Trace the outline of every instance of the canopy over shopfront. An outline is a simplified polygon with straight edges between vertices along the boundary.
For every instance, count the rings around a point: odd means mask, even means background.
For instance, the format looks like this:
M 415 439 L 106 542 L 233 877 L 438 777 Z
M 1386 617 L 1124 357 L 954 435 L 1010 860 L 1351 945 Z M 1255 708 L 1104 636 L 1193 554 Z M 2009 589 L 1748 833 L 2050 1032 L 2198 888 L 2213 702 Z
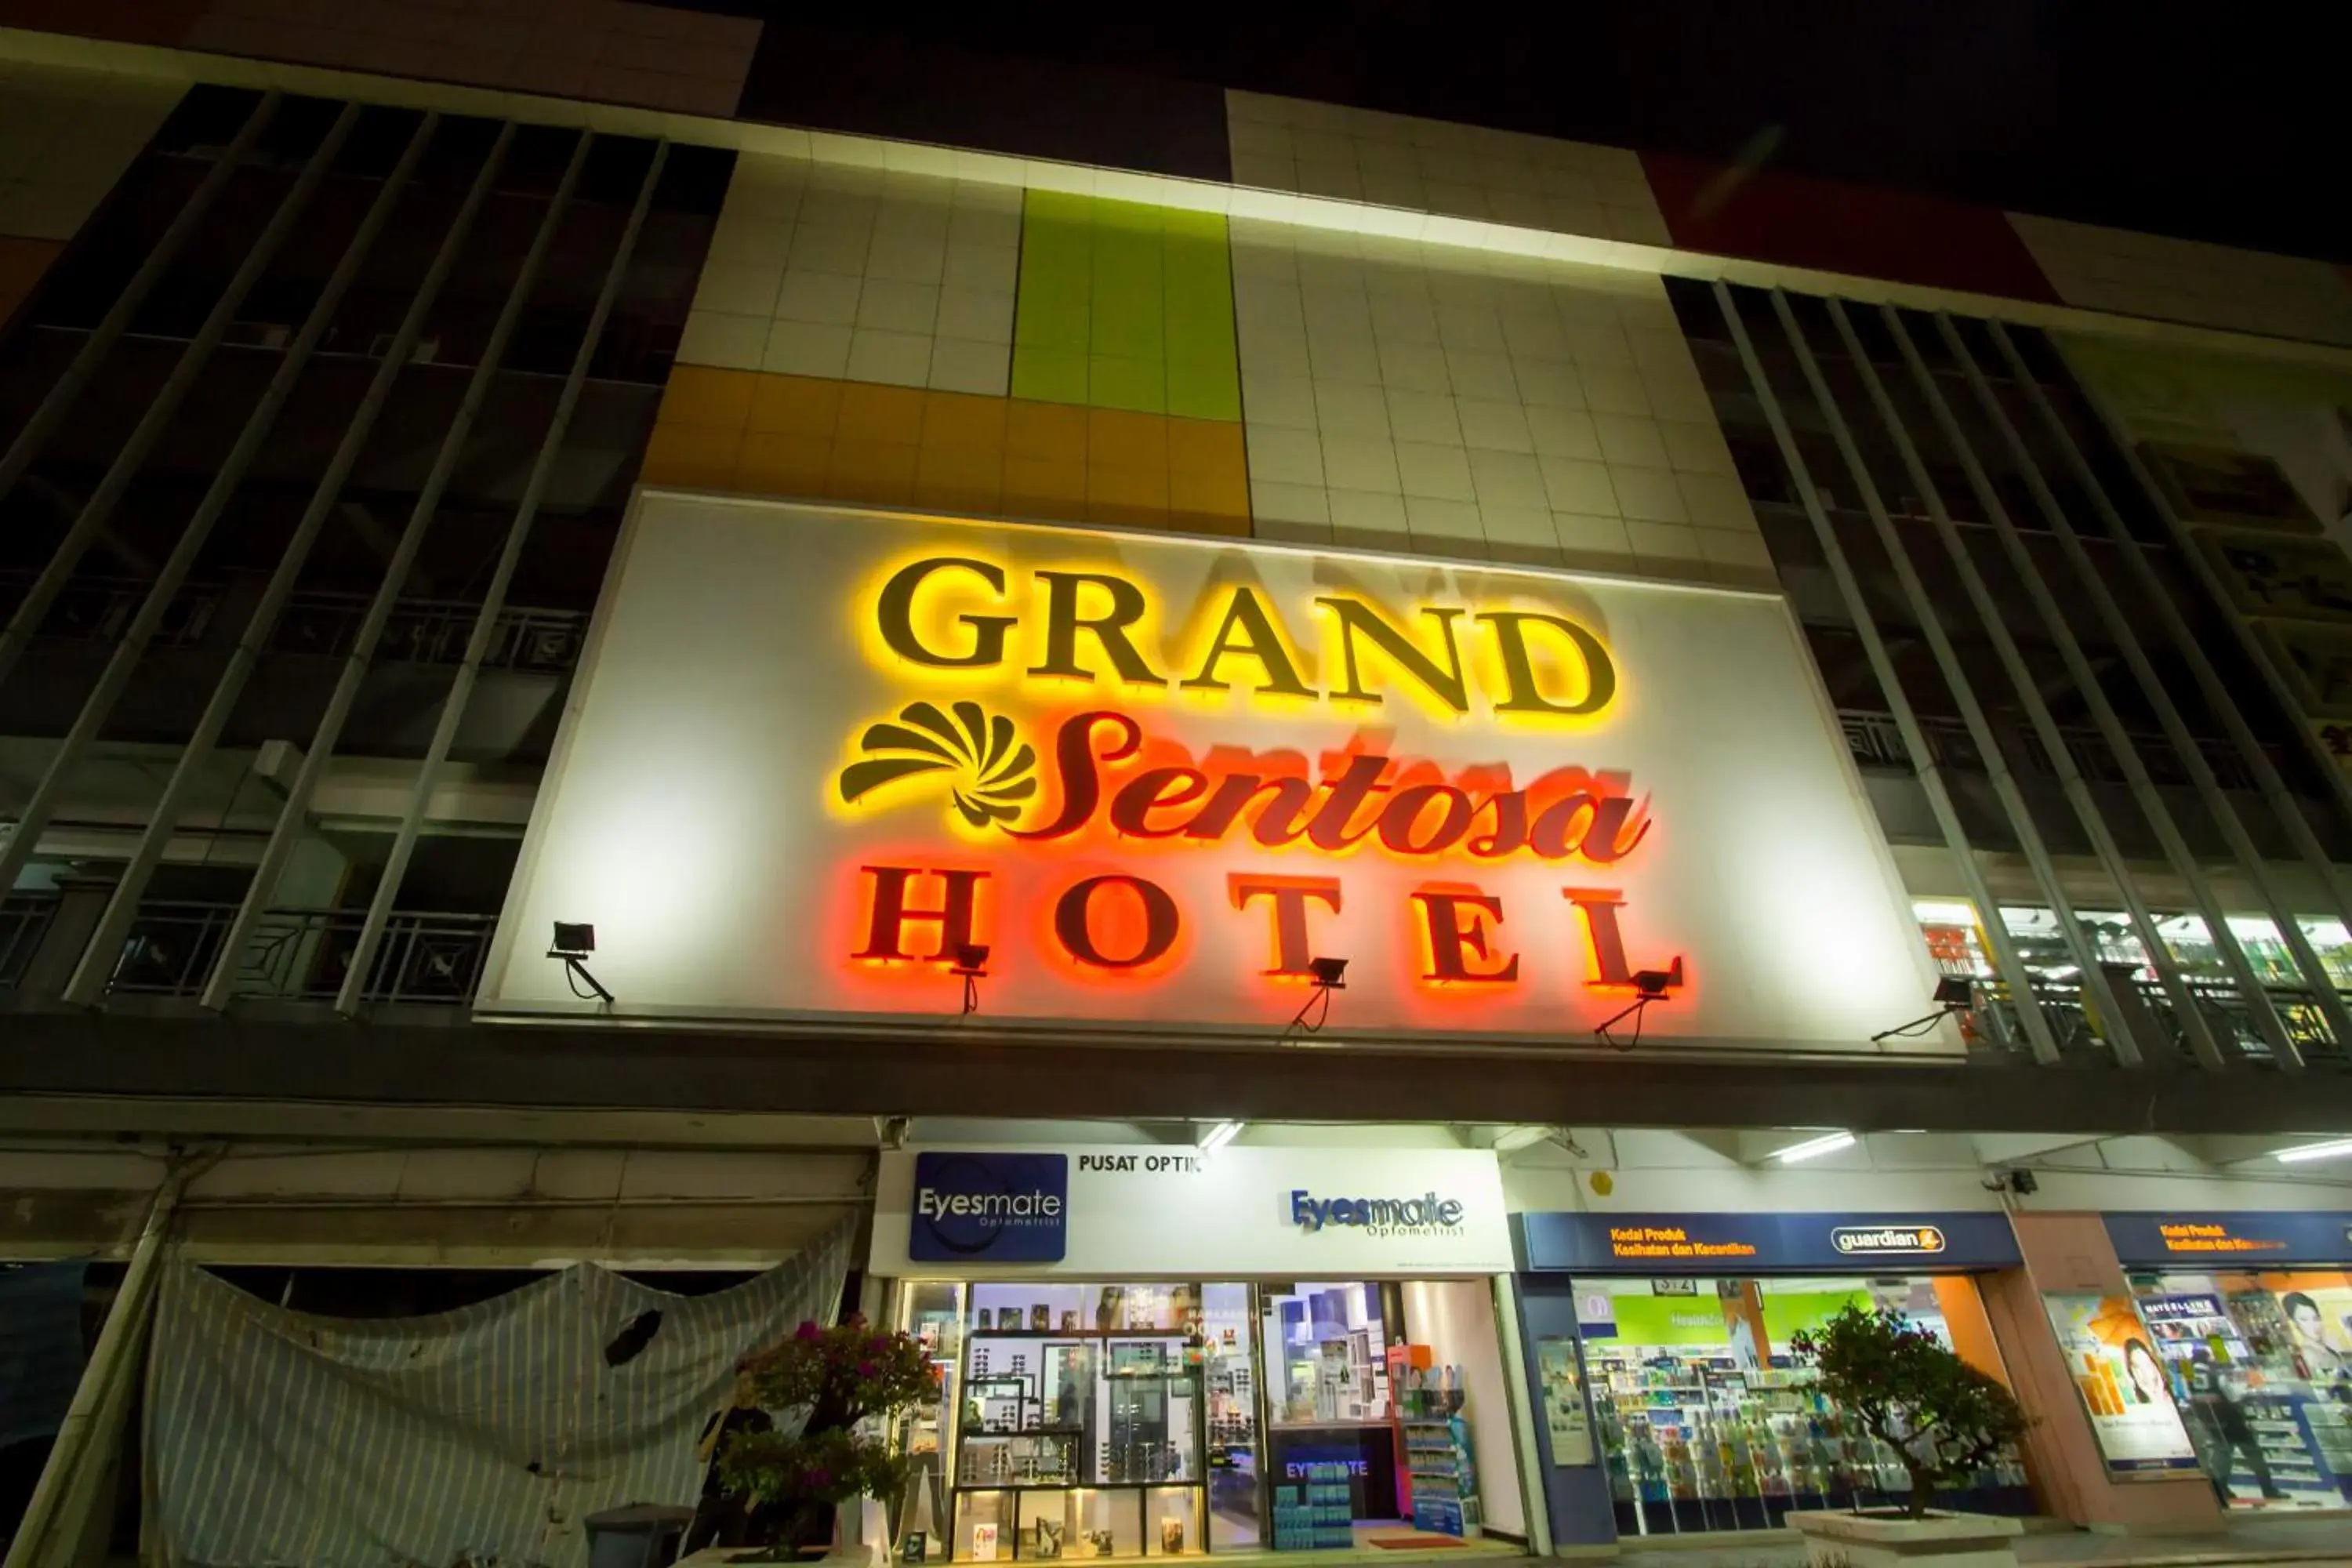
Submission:
M 585 1518 L 602 1510 L 635 1502 L 691 1503 L 699 1485 L 695 1439 L 706 1418 L 723 1405 L 735 1361 L 806 1320 L 828 1318 L 841 1295 L 854 1228 L 844 1223 L 784 1263 L 733 1289 L 691 1298 L 658 1291 L 594 1265 L 577 1265 L 486 1303 L 425 1318 L 344 1321 L 280 1310 L 187 1262 L 167 1264 L 160 1290 L 147 1389 L 148 1467 L 154 1489 L 153 1528 L 165 1562 L 228 1568 L 300 1562 L 313 1568 L 379 1568 L 385 1563 L 515 1562 L 586 1568 Z

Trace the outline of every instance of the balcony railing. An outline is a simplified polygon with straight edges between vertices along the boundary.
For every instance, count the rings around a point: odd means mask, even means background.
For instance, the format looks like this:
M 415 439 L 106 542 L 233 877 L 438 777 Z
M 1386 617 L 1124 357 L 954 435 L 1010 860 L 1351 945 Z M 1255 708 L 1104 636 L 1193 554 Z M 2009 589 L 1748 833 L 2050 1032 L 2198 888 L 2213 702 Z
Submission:
M 583 611 L 510 605 L 497 617 L 486 667 L 560 674 L 576 665 L 590 617 Z M 138 578 L 83 577 L 71 581 L 54 601 L 34 635 L 42 640 L 117 643 L 152 586 Z M 460 661 L 480 605 L 463 600 L 403 599 L 394 606 L 376 657 L 397 662 L 454 664 Z M 352 651 L 372 598 L 366 593 L 306 589 L 291 595 L 270 637 L 272 651 L 344 657 Z M 173 596 L 150 646 L 192 647 L 207 636 L 226 594 L 221 584 L 190 584 Z M 6 621 L 34 584 L 34 574 L 18 570 L 0 572 L 0 624 Z
M 510 605 L 497 617 L 485 663 L 486 668 L 557 673 L 570 670 L 577 662 L 590 617 L 584 612 Z M 375 656 L 392 661 L 433 664 L 459 663 L 481 606 L 461 600 L 403 599 L 395 606 Z M 291 596 L 269 643 L 274 651 L 341 658 L 353 652 L 370 604 L 369 594 L 310 589 Z
M 2032 985 L 2032 994 L 2063 1055 L 2105 1052 L 2106 1047 L 2093 1027 L 2078 987 L 2039 981 Z M 1967 1016 L 1980 1047 L 2030 1058 L 2031 1043 L 2008 987 L 1999 982 L 1978 981 L 1977 1005 Z
M 17 987 L 57 910 L 58 899 L 53 892 L 25 891 L 0 896 L 0 992 Z
M 480 914 L 394 911 L 370 969 L 361 997 L 372 1003 L 448 1005 L 468 1003 L 478 986 L 497 918 Z M 365 914 L 360 910 L 273 909 L 264 912 L 248 949 L 237 960 L 236 994 L 290 1001 L 327 1001 L 336 997 L 349 971 Z M 126 939 L 109 987 L 113 994 L 184 998 L 201 994 L 238 907 L 227 902 L 151 900 L 142 904 Z
M 1874 710 L 1840 710 L 1841 727 L 1857 766 L 1885 771 L 1916 772 L 1897 723 L 1890 714 Z M 2088 781 L 2121 786 L 2129 783 L 2124 764 L 2096 729 L 2084 726 L 2060 726 L 2060 737 L 2077 771 Z M 1956 719 L 1922 714 L 1920 721 L 1936 763 L 1958 771 L 1982 773 L 1985 763 L 1963 722 Z M 2162 734 L 2149 732 L 2127 732 L 2153 783 L 2159 785 L 2187 787 L 2193 784 L 2189 768 Z M 2252 773 L 2236 748 L 2224 739 L 2198 737 L 2197 748 L 2222 787 L 2242 790 L 2256 788 Z M 2043 777 L 2058 776 L 2054 760 L 2032 729 L 2018 733 L 2025 766 Z M 2274 749 L 2267 748 L 2275 765 L 2279 760 Z
M 2198 1009 L 2224 1051 L 2257 1067 L 2275 1067 L 2276 1055 L 2262 1033 L 2242 990 L 2228 982 L 2189 977 L 2186 981 Z M 2306 987 L 2271 986 L 2263 988 L 2290 1041 L 2307 1065 L 2341 1065 L 2352 1058 L 2330 1036 L 2321 1008 Z M 2032 990 L 2063 1054 L 2104 1053 L 2107 1047 L 2093 1028 L 2078 985 L 2037 980 Z M 2007 985 L 1979 977 L 1976 1005 L 1967 1016 L 1979 1047 L 2024 1057 L 2032 1050 Z M 2132 978 L 2131 986 L 2184 1062 L 2194 1055 L 2178 1013 L 2159 980 L 2144 974 Z
M 2226 1052 L 2231 1047 L 2249 1061 L 2273 1066 L 2276 1055 L 2255 1022 L 2252 1008 L 2239 987 L 2223 982 L 2189 978 L 2185 980 L 2197 1009 Z M 2289 1041 L 2307 1063 L 2345 1061 L 2347 1056 L 2328 1032 L 2324 1013 L 2307 987 L 2265 986 L 2264 990 Z M 2145 1004 L 2169 1033 L 2176 1047 L 2186 1057 L 2189 1048 L 2178 1013 L 2159 982 L 2144 976 L 2133 982 Z
M 118 642 L 151 590 L 151 583 L 137 578 L 83 577 L 69 581 L 44 616 L 34 636 L 43 639 L 107 643 Z M 223 590 L 218 584 L 193 584 L 184 586 L 169 603 L 150 646 L 184 647 L 194 645 L 205 637 L 222 601 Z M 34 584 L 35 574 L 24 571 L 0 572 L 0 623 L 11 616 Z

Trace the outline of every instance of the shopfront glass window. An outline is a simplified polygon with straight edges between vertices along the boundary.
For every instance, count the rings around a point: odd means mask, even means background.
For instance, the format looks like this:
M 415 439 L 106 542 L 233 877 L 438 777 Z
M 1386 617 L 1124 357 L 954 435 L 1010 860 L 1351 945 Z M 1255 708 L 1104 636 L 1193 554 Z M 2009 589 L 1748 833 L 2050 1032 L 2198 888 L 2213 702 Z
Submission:
M 1938 974 L 1979 980 L 1990 979 L 1994 973 L 1972 906 L 1963 903 L 1932 900 L 1915 900 L 1914 913 Z
M 1981 928 L 1970 905 L 1954 900 L 1915 900 L 1914 915 L 1939 973 L 1984 980 L 1994 976 Z M 2000 911 L 2003 927 L 2028 969 L 2047 979 L 2062 982 L 2074 978 L 2077 965 L 2055 913 L 2046 909 L 2005 905 Z M 2194 912 L 2157 914 L 2156 930 L 2172 961 L 2191 980 L 2234 984 L 2233 974 L 2206 921 Z M 2306 983 L 2273 921 L 2258 915 L 2231 915 L 2228 930 L 2264 984 L 2295 987 Z M 2082 910 L 2078 916 L 2094 951 L 2103 962 L 2129 964 L 2149 975 L 2149 954 L 2123 912 Z M 2296 922 L 2333 984 L 2352 989 L 2352 937 L 2339 920 L 2325 917 L 2299 917 Z
M 940 1404 L 914 1412 L 899 1433 L 916 1472 L 893 1520 L 900 1561 L 993 1562 L 1066 1556 L 1123 1558 L 1461 1542 L 1482 1533 L 1488 1498 L 1500 1496 L 1507 1519 L 1521 1518 L 1511 1465 L 1511 1419 L 1490 1292 L 1485 1280 L 1077 1283 L 1043 1279 L 1019 1282 L 910 1282 L 900 1295 L 900 1325 L 918 1336 L 943 1370 Z
M 1213 1293 L 1221 1317 L 1233 1318 L 1234 1287 L 1195 1283 L 1095 1285 L 1041 1281 L 967 1286 L 965 1354 L 954 1445 L 952 1554 L 959 1562 L 1083 1556 L 1186 1555 L 1206 1550 L 1211 1423 L 1219 1405 L 1211 1394 L 1209 1341 Z
M 1353 1526 L 1403 1520 L 1408 1511 L 1400 1489 L 1399 1427 L 1393 1422 L 1391 1352 L 1403 1338 L 1397 1310 L 1377 1282 L 1273 1282 L 1259 1287 L 1260 1327 L 1267 1387 L 1269 1477 L 1280 1491 L 1276 1515 L 1326 1513 L 1326 1530 L 1297 1531 L 1302 1541 L 1349 1541 Z
M 2298 917 L 2297 922 L 2307 941 L 2317 955 L 2332 984 L 2340 988 L 2352 988 L 2352 936 L 2341 921 L 2336 919 Z
M 1202 1358 L 1207 1415 L 1208 1544 L 1213 1549 L 1257 1547 L 1264 1541 L 1259 1506 L 1257 1379 L 1251 1347 L 1250 1287 L 1237 1283 L 1213 1283 L 1203 1286 Z
M 2253 1272 L 2146 1273 L 2133 1276 L 2134 1295 L 2202 1467 L 2222 1501 L 2232 1509 L 2339 1508 L 2352 1500 L 2352 1274 L 2329 1269 Z
M 1790 1510 L 1844 1508 L 1907 1497 L 1908 1476 L 1893 1452 L 1863 1434 L 1816 1389 L 1814 1365 L 1789 1347 L 1795 1333 L 1822 1325 L 1846 1305 L 1895 1309 L 1974 1360 L 1992 1355 L 1975 1287 L 1964 1279 L 1622 1279 L 1578 1286 L 1578 1308 L 1586 1366 L 1621 1533 L 1630 1536 L 1778 1527 Z M 1979 1511 L 2022 1513 L 2032 1509 L 2020 1460 L 2012 1453 L 1989 1468 L 1946 1503 Z
M 949 1529 L 949 1479 L 945 1458 L 954 1447 L 954 1416 L 959 1408 L 964 1313 L 964 1287 L 952 1282 L 919 1282 L 910 1285 L 902 1299 L 899 1328 L 918 1340 L 940 1378 L 938 1400 L 913 1407 L 903 1417 L 896 1438 L 910 1460 L 910 1478 L 901 1506 L 908 1515 L 897 1522 L 896 1539 L 905 1539 L 919 1532 L 924 1540 L 920 1555 L 928 1555 L 931 1542 L 945 1542 Z
M 2004 906 L 2000 912 L 2004 927 L 2028 969 L 2054 979 L 2072 979 L 2079 974 L 2079 966 L 2058 916 L 2052 910 Z M 2147 968 L 2149 957 L 2126 914 L 2119 911 L 2077 910 L 2080 927 L 2098 962 Z
M 1378 1285 L 1364 1282 L 1275 1284 L 1263 1287 L 1261 1301 L 1272 1421 L 1276 1429 L 1347 1421 L 1385 1422 L 1389 1413 L 1387 1354 L 1389 1337 Z

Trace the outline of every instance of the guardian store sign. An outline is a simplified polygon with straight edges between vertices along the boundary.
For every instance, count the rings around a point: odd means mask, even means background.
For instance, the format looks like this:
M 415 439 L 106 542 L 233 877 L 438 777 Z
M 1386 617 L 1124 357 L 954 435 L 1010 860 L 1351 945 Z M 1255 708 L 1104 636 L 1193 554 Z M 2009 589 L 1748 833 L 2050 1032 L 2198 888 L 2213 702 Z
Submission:
M 2016 1267 L 2021 1258 L 2006 1214 L 1993 1210 L 1924 1214 L 1528 1212 L 1512 1216 L 1526 1268 L 1566 1271 L 1586 1274 L 1749 1274 L 1780 1272 L 1961 1271 Z
M 1212 541 L 991 524 L 656 493 L 641 495 L 617 550 L 477 1006 L 484 1016 L 699 1019 L 811 1027 L 957 1017 L 965 995 L 955 958 L 986 950 L 975 998 L 989 1025 L 1265 1038 L 1298 1013 L 1318 956 L 1349 960 L 1329 1029 L 1416 1040 L 1577 1041 L 1630 1001 L 1638 972 L 1676 975 L 1643 1026 L 1657 1046 L 1878 1051 L 1868 1037 L 1916 1013 L 1934 984 L 1898 882 L 1787 607 L 1772 595 Z M 552 921 L 593 922 L 609 1008 L 581 1001 L 543 948 Z
M 1091 1147 L 885 1152 L 877 1181 L 871 1268 L 891 1276 L 1249 1277 L 1487 1275 L 1510 1271 L 1513 1255 L 1498 1165 L 1492 1152 L 1452 1149 L 1282 1148 L 1229 1144 L 1215 1151 Z

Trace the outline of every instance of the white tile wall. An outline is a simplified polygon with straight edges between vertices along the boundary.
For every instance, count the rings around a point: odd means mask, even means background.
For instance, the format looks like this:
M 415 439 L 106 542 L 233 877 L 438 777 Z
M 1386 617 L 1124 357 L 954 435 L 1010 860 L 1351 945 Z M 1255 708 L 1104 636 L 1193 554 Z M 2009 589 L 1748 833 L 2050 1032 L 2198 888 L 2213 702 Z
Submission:
M 729 189 L 678 353 L 685 363 L 1003 395 L 1008 391 L 1022 193 L 1013 186 L 743 153 Z
M 1234 183 L 1238 185 L 1328 197 L 1567 234 L 1664 247 L 1672 240 L 1637 155 L 1626 150 L 1229 89 L 1226 101 Z
M 0 66 L 0 235 L 57 240 L 69 240 L 152 136 L 180 94 L 176 87 L 151 79 L 11 62 Z
M 2328 263 L 2011 213 L 2010 222 L 2065 302 L 2077 307 L 2296 339 L 2352 345 L 2352 279 Z
M 1656 277 L 1240 218 L 1232 225 L 1237 332 L 1249 469 L 1258 533 L 1265 537 L 1720 581 L 1769 583 L 1769 561 L 1692 357 Z

